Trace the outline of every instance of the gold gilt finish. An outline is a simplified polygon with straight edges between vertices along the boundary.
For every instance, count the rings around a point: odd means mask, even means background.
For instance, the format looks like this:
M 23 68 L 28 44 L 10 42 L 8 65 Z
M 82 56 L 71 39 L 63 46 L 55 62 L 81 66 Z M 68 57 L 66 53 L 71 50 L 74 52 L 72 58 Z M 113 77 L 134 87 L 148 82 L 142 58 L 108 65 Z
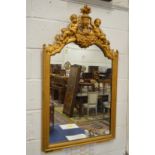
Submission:
M 85 5 L 81 10 L 82 15 L 78 16 L 76 14 L 72 14 L 70 17 L 70 23 L 66 28 L 62 28 L 61 30 L 61 34 L 57 34 L 55 37 L 55 42 L 51 45 L 50 43 L 47 47 L 44 43 L 43 48 L 43 97 L 42 120 L 42 150 L 47 152 L 50 151 L 66 148 L 68 147 L 80 145 L 87 144 L 95 142 L 101 142 L 110 140 L 114 138 L 115 137 L 116 111 L 116 107 L 117 85 L 117 77 L 118 57 L 118 53 L 117 49 L 116 51 L 110 48 L 110 43 L 106 38 L 106 36 L 100 27 L 102 21 L 98 18 L 96 18 L 93 22 L 92 19 L 89 15 L 91 11 L 91 9 L 89 6 Z M 78 45 L 82 48 L 86 48 L 92 45 L 94 45 L 98 46 L 106 57 L 112 60 L 112 93 L 111 116 L 111 133 L 108 135 L 89 138 L 75 141 L 63 142 L 55 144 L 50 144 L 49 141 L 49 122 L 50 122 L 49 118 L 50 118 L 49 114 L 50 92 L 50 56 L 57 54 L 55 53 L 60 53 L 64 46 L 70 43 L 73 42 Z

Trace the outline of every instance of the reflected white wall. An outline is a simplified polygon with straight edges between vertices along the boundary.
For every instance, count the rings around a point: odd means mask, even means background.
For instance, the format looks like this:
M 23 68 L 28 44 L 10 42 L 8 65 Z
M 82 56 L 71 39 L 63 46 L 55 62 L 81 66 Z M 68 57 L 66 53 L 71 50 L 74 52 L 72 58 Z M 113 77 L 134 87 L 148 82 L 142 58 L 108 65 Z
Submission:
M 62 64 L 62 67 L 66 61 L 68 61 L 72 64 L 70 65 L 77 64 L 86 66 L 86 71 L 88 71 L 88 66 L 101 66 L 105 68 L 111 68 L 111 60 L 104 56 L 103 52 L 96 46 L 94 45 L 88 48 L 80 48 L 79 46 L 72 43 L 70 44 L 65 46 L 61 52 L 51 57 L 51 64 Z

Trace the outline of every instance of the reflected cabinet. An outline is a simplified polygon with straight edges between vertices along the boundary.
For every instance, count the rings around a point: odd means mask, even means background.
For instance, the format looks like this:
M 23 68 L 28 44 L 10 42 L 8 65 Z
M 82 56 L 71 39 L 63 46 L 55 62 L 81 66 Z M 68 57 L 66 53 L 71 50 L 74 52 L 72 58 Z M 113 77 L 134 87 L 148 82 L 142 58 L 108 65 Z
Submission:
M 118 52 L 119 51 L 111 49 L 110 43 L 107 39 L 105 34 L 101 29 L 101 20 L 97 17 L 94 21 L 90 16 L 91 8 L 86 5 L 81 9 L 81 15 L 72 14 L 70 17 L 70 23 L 66 28 L 62 28 L 60 34 L 56 35 L 54 43 L 47 45 L 43 44 L 43 81 L 42 88 L 43 92 L 42 117 L 42 150 L 46 152 L 61 149 L 78 145 L 82 145 L 97 142 L 101 142 L 111 140 L 115 137 L 116 115 L 117 80 Z

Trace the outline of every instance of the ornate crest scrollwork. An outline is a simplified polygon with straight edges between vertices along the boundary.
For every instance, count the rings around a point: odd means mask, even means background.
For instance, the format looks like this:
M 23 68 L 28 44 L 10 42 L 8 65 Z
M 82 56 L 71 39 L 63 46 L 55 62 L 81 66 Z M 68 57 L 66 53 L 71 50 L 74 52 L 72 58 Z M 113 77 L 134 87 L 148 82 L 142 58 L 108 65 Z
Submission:
M 110 43 L 106 38 L 106 37 L 105 33 L 101 30 L 100 26 L 101 24 L 101 20 L 98 18 L 96 18 L 93 22 L 92 19 L 89 15 L 91 13 L 91 9 L 89 6 L 85 5 L 81 10 L 82 15 L 78 16 L 76 14 L 72 14 L 70 17 L 70 23 L 66 28 L 62 28 L 61 30 L 61 34 L 57 34 L 55 37 L 55 41 L 53 45 L 44 46 L 44 48 L 45 50 L 53 55 L 56 53 L 60 52 L 63 47 L 67 44 L 73 42 L 80 46 L 82 48 L 86 48 L 92 45 L 96 45 L 103 50 L 104 53 L 107 57 L 112 58 L 113 58 L 113 56 L 117 55 L 117 51 L 110 49 Z

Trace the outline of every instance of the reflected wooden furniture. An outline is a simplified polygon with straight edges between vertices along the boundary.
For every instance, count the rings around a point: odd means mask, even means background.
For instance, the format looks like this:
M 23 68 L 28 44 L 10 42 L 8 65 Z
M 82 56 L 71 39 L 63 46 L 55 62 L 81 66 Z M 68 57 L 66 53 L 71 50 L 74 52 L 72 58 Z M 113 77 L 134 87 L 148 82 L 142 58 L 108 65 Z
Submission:
M 111 79 L 112 75 L 112 69 L 110 68 L 106 68 L 108 69 L 104 72 L 99 72 L 99 78 L 100 80 L 105 79 Z
M 79 80 L 80 80 L 81 66 L 76 65 L 72 65 L 74 66 L 71 66 L 70 73 L 68 80 L 67 87 L 65 95 L 64 103 L 63 112 L 64 113 L 70 117 L 74 116 L 73 115 L 73 111 L 75 106 L 76 99 L 76 95 L 78 90 Z
M 99 66 L 88 66 L 88 72 L 91 73 L 98 72 L 99 70 Z
M 88 72 L 91 73 L 92 73 L 93 77 L 93 79 L 99 79 L 99 66 L 88 66 Z
M 111 78 L 112 76 L 112 69 L 110 68 L 108 68 L 105 74 L 106 76 L 106 78 Z
M 85 79 L 92 79 L 93 78 L 93 74 L 89 72 L 84 72 L 86 73 L 82 73 L 82 78 Z
M 66 89 L 68 78 L 69 77 L 57 75 L 55 74 L 51 74 L 50 77 L 51 81 L 50 79 L 50 89 L 51 95 L 53 100 L 58 100 L 59 103 L 63 104 L 65 95 Z
M 61 69 L 61 64 L 51 64 L 50 67 L 50 73 L 57 74 L 59 74 Z
M 60 71 L 60 75 L 62 76 L 66 76 L 66 70 L 62 69 Z
M 103 87 L 102 92 L 100 88 L 98 90 L 98 100 L 99 102 L 98 107 L 99 105 L 98 109 L 99 111 L 103 111 L 99 109 L 102 109 L 103 105 L 102 107 L 102 101 L 108 101 L 110 100 L 111 92 L 111 88 L 109 88 L 110 90 L 110 96 L 109 94 L 105 94 L 105 89 L 108 89 L 104 87 L 106 86 L 106 84 L 110 85 L 111 87 L 111 79 L 101 79 L 103 80 L 98 80 L 98 82 L 103 84 Z M 77 99 L 78 101 L 76 106 L 78 110 L 79 116 L 82 116 L 83 114 L 83 105 L 86 101 L 87 103 L 88 97 L 88 95 L 89 91 L 85 92 L 79 91 L 79 93 L 77 95 Z M 95 91 L 95 87 L 93 83 L 87 82 L 80 82 L 79 85 L 80 91 L 83 86 L 92 87 L 92 90 L 90 91 Z

